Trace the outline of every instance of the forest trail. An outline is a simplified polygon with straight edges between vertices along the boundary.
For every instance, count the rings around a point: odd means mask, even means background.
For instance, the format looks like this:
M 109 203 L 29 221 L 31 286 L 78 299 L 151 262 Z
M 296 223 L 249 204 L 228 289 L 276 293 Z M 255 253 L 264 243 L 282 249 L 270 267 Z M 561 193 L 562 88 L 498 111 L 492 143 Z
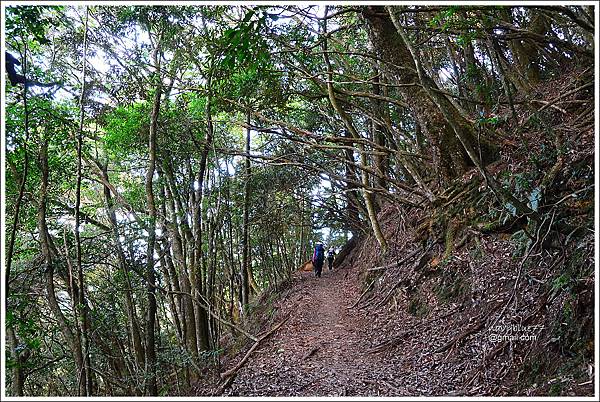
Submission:
M 317 278 L 311 273 L 302 273 L 302 277 L 278 308 L 280 318 L 290 317 L 288 321 L 259 348 L 237 375 L 230 388 L 225 391 L 226 396 L 367 396 L 398 395 L 399 391 L 386 380 L 390 376 L 377 355 L 367 353 L 371 344 L 367 335 L 369 322 L 365 314 L 351 307 L 360 295 L 355 267 L 329 271 L 324 267 L 322 278 Z

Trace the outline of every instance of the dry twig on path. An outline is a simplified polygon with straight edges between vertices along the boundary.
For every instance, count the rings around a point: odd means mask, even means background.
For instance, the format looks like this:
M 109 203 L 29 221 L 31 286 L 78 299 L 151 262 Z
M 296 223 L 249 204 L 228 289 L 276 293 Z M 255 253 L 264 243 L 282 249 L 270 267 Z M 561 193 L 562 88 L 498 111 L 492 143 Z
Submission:
M 470 335 L 482 329 L 485 325 L 485 321 L 480 321 L 468 328 L 462 333 L 451 340 L 441 347 L 435 350 L 434 353 L 439 353 L 443 352 L 447 350 L 456 344 Z
M 317 352 L 320 348 L 320 346 L 316 345 L 318 346 L 315 346 L 307 353 L 303 356 L 303 360 L 305 360 L 307 359 Z
M 221 395 L 226 388 L 230 385 L 238 371 L 242 368 L 254 351 L 260 346 L 261 342 L 267 338 L 281 327 L 284 323 L 288 321 L 289 317 L 288 317 L 276 325 L 271 329 L 262 335 L 258 337 L 252 346 L 236 366 L 220 375 L 223 380 L 216 393 L 216 395 Z
M 372 287 L 376 280 L 374 278 L 374 280 L 370 282 L 370 283 L 357 300 L 352 306 L 348 307 L 347 308 L 347 309 L 351 309 L 355 307 L 359 304 L 362 299 L 368 292 Z

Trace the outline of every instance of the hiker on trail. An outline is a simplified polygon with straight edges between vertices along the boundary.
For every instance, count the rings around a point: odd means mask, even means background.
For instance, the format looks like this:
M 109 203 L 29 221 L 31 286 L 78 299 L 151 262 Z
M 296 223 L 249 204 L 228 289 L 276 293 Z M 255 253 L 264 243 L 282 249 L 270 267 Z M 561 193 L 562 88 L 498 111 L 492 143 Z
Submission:
M 328 265 L 328 269 L 331 271 L 333 267 L 333 263 L 335 255 L 335 252 L 333 248 L 329 250 L 327 256 Z
M 315 272 L 315 276 L 317 277 L 321 277 L 321 274 L 325 257 L 325 251 L 323 246 L 322 243 L 317 243 L 317 244 L 314 251 L 312 260 Z

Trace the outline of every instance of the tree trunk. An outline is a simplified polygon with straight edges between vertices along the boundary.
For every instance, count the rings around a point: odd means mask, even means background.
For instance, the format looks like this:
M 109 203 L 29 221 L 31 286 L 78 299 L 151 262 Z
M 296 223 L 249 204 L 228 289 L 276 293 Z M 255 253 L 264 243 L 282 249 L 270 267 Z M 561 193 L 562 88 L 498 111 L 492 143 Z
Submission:
M 48 140 L 42 137 L 40 146 L 39 161 L 41 176 L 37 221 L 38 227 L 38 231 L 44 265 L 44 270 L 46 277 L 46 295 L 49 306 L 73 355 L 76 371 L 74 377 L 78 379 L 83 375 L 84 365 L 84 361 L 81 344 L 75 336 L 70 327 L 70 326 L 59 305 L 56 295 L 54 280 L 54 271 L 55 269 L 54 256 L 58 254 L 51 241 L 46 221 L 48 184 L 49 184 L 48 149 Z M 76 391 L 79 397 L 84 391 L 78 386 Z M 77 381 L 77 385 L 81 385 L 81 381 Z M 74 291 L 71 297 L 74 297 Z
M 463 174 L 472 163 L 449 123 L 423 87 L 419 85 L 408 85 L 400 88 L 404 101 L 409 105 L 431 146 L 435 170 L 447 182 Z M 420 80 L 416 70 L 413 58 L 399 35 L 390 15 L 383 6 L 367 6 L 362 9 L 362 14 L 370 26 L 369 35 L 375 50 L 386 63 L 381 66 L 387 70 L 389 77 L 393 77 L 398 84 L 419 84 Z M 466 128 L 472 124 L 463 118 L 458 111 L 453 110 L 453 118 L 460 121 L 460 125 Z M 495 153 L 493 148 L 488 144 L 482 143 L 483 154 L 494 157 Z M 478 141 L 471 128 L 464 134 L 472 144 Z M 388 6 L 390 12 L 394 9 Z M 450 102 L 445 101 L 455 109 Z
M 502 66 L 501 60 L 499 55 L 501 55 L 501 50 L 495 38 L 489 37 L 487 39 L 487 47 L 491 57 L 490 58 L 492 65 L 497 71 L 499 76 L 509 104 L 514 122 L 516 127 L 518 124 L 518 117 L 515 110 L 513 100 L 512 92 L 509 81 L 505 72 Z
M 147 227 L 148 236 L 146 254 L 146 275 L 148 308 L 147 312 L 145 329 L 146 335 L 146 372 L 145 393 L 149 396 L 156 396 L 158 392 L 157 388 L 156 365 L 155 327 L 156 323 L 157 303 L 155 294 L 156 290 L 154 260 L 154 254 L 156 238 L 156 221 L 157 213 L 153 190 L 153 178 L 156 166 L 157 145 L 157 129 L 161 98 L 162 94 L 162 85 L 160 73 L 160 68 L 159 43 L 154 50 L 153 55 L 153 59 L 156 70 L 154 78 L 155 80 L 155 91 L 149 132 L 148 149 L 149 158 L 145 181 L 145 185 L 149 220 Z
M 28 349 L 21 352 L 19 350 L 19 342 L 16 336 L 16 333 L 13 326 L 8 326 L 7 329 L 8 340 L 10 345 L 11 357 L 15 365 L 12 371 L 11 396 L 23 396 L 24 394 L 25 373 L 23 367 L 29 356 Z
M 184 250 L 185 234 L 182 236 L 178 229 L 181 228 L 184 233 L 190 230 L 185 219 L 178 219 L 178 217 L 184 215 L 180 201 L 175 204 L 174 199 L 177 199 L 175 183 L 171 170 L 165 168 L 169 163 L 163 162 L 163 168 L 164 176 L 170 186 L 165 183 L 164 188 L 165 198 L 168 208 L 168 212 L 172 218 L 172 222 L 165 223 L 165 232 L 171 240 L 172 258 L 169 268 L 175 292 L 181 292 L 185 294 L 175 294 L 176 301 L 179 307 L 177 311 L 181 324 L 181 331 L 187 350 L 193 358 L 198 358 L 198 348 L 195 323 L 195 318 L 193 302 L 191 298 L 192 291 L 186 265 L 186 259 Z
M 370 187 L 368 173 L 363 169 L 361 169 L 361 174 L 362 192 L 367 210 L 367 214 L 374 234 L 384 254 L 387 252 L 387 242 L 382 232 L 378 221 L 373 195 L 369 189 Z M 330 102 L 332 106 L 342 120 L 346 128 L 353 138 L 360 139 L 360 135 L 356 130 L 352 122 L 350 117 L 337 102 L 335 95 L 333 84 L 333 73 L 331 64 L 329 60 L 327 45 L 326 35 L 323 42 L 323 54 L 327 69 L 328 78 L 327 81 L 327 89 Z M 356 148 L 358 149 L 360 157 L 360 165 L 367 167 L 368 165 L 366 152 L 362 143 L 356 142 Z M 327 34 L 327 18 L 323 19 L 323 27 L 324 35 Z M 325 6 L 325 17 L 327 14 L 327 6 Z
M 194 215 L 194 263 L 192 267 L 193 277 L 192 284 L 196 293 L 196 297 L 200 299 L 206 295 L 206 291 L 204 288 L 204 277 L 205 271 L 202 263 L 203 259 L 203 254 L 202 250 L 203 242 L 202 238 L 203 234 L 202 224 L 203 220 L 203 201 L 204 179 L 208 157 L 212 144 L 214 132 L 213 127 L 211 105 L 212 100 L 210 92 L 208 93 L 205 112 L 207 123 L 206 143 L 202 151 L 199 169 L 196 178 L 195 204 Z M 205 308 L 195 303 L 194 308 L 196 323 L 196 331 L 198 350 L 203 351 L 208 350 L 209 346 L 209 339 L 208 314 Z M 212 83 L 210 77 L 207 83 L 207 88 L 210 90 Z
M 111 224 L 113 239 L 115 246 L 118 262 L 124 277 L 126 286 L 125 293 L 125 304 L 129 328 L 131 332 L 133 347 L 135 367 L 139 371 L 143 370 L 145 363 L 145 352 L 142 341 L 139 324 L 132 292 L 132 286 L 130 276 L 130 272 L 125 254 L 119 238 L 118 223 L 116 217 L 115 207 L 109 187 L 104 184 L 104 194 L 108 218 Z M 107 165 L 102 165 L 102 175 L 106 183 L 110 182 L 107 169 Z
M 529 54 L 524 45 L 520 39 L 517 39 L 508 41 L 508 46 L 512 55 L 513 62 L 509 73 L 511 81 L 522 91 L 529 93 L 533 85 L 539 77 L 539 71 L 537 71 L 537 66 L 533 66 L 531 58 L 534 56 Z M 510 7 L 504 7 L 499 10 L 500 18 L 513 26 L 514 21 Z
M 400 137 L 400 133 L 392 126 L 390 117 L 387 108 L 380 108 L 377 112 L 381 113 L 380 118 L 384 123 L 386 127 L 382 127 L 382 133 L 389 135 L 389 141 L 390 147 L 394 152 L 394 157 L 398 167 L 406 177 L 406 180 L 408 184 L 416 183 L 430 202 L 434 202 L 436 198 L 430 188 L 425 182 L 416 166 L 406 157 L 398 147 L 397 143 L 401 143 Z M 422 145 L 423 141 L 422 134 L 418 121 L 415 121 L 415 145 L 419 152 L 422 153 Z M 398 141 L 394 140 L 398 137 Z
M 489 175 L 483 162 L 483 156 L 480 147 L 478 152 L 474 145 L 470 140 L 467 134 L 469 127 L 465 127 L 461 125 L 460 120 L 455 119 L 455 111 L 449 106 L 446 96 L 434 90 L 432 81 L 426 75 L 420 63 L 419 57 L 409 41 L 403 29 L 398 24 L 398 32 L 413 57 L 418 74 L 424 88 L 443 114 L 457 136 L 475 167 L 477 168 L 495 196 L 500 204 L 504 206 L 511 204 L 516 210 L 518 214 L 527 215 L 538 222 L 539 216 L 526 205 L 512 194 L 497 183 L 493 176 Z
M 251 138 L 250 119 L 250 112 L 248 112 L 246 118 L 247 127 L 245 147 L 246 156 L 245 159 L 245 172 L 244 193 L 244 197 L 242 245 L 243 248 L 242 253 L 242 266 L 240 275 L 241 283 L 241 293 L 242 297 L 241 302 L 245 313 L 249 302 L 250 283 L 249 285 L 249 273 L 251 268 L 250 259 L 249 232 L 249 214 L 250 192 L 250 180 L 251 176 L 250 155 L 250 142 Z
M 345 230 L 349 230 L 354 235 L 358 234 L 362 225 L 359 213 L 360 207 L 359 209 L 360 203 L 357 196 L 358 186 L 354 184 L 357 180 L 357 174 L 355 166 L 354 151 L 348 147 L 344 151 L 345 166 L 344 171 L 344 175 L 347 184 L 344 193 L 346 200 L 346 225 Z M 345 131 L 345 136 L 350 138 L 351 134 L 347 131 Z
M 297 257 L 294 262 L 299 267 L 305 260 L 306 251 L 305 242 L 305 219 L 304 196 L 303 192 L 301 187 L 298 195 L 299 201 L 298 199 L 298 204 L 300 216 L 300 223 L 299 244 L 299 248 L 298 252 Z
M 9 303 L 11 267 L 13 258 L 14 248 L 20 215 L 20 210 L 26 186 L 26 182 L 29 170 L 29 162 L 27 145 L 29 140 L 29 116 L 27 100 L 27 85 L 23 85 L 24 128 L 25 135 L 22 147 L 24 156 L 24 162 L 23 173 L 20 178 L 19 193 L 16 200 L 8 247 L 6 255 L 5 288 L 4 287 L 5 307 L 7 311 L 10 309 Z M 12 396 L 23 396 L 23 390 L 25 379 L 23 368 L 26 358 L 25 354 L 20 352 L 17 347 L 19 343 L 17 336 L 11 323 L 7 327 L 11 355 L 15 363 L 16 363 L 12 370 Z M 22 71 L 25 77 L 27 76 L 27 44 L 25 40 L 24 46 L 23 67 Z M 19 180 L 16 176 L 14 180 Z
M 517 59 L 519 61 L 521 68 L 526 71 L 527 80 L 529 85 L 534 85 L 540 81 L 540 66 L 543 62 L 537 46 L 530 41 L 526 40 L 520 43 L 520 50 Z M 542 12 L 530 8 L 526 8 L 528 17 L 530 18 L 528 29 L 534 33 L 545 37 L 550 29 L 548 21 L 546 17 Z
M 379 152 L 374 155 L 374 167 L 378 174 L 375 179 L 375 183 L 377 186 L 387 190 L 388 186 L 386 178 L 389 163 L 387 155 L 381 155 Z M 374 120 L 373 121 L 373 139 L 376 145 L 382 148 L 386 146 L 386 137 L 384 133 L 385 127 L 380 123 Z M 374 74 L 373 93 L 376 95 L 381 95 L 381 91 L 379 81 L 380 72 L 375 68 Z M 383 109 L 382 101 L 376 98 L 373 103 L 378 115 L 383 117 L 382 107 Z
M 189 245 L 193 240 L 193 235 L 185 217 L 187 214 L 180 197 L 179 192 L 174 176 L 171 159 L 167 155 L 167 159 L 163 162 L 163 170 L 168 183 L 165 188 L 170 210 L 173 217 L 173 224 L 167 226 L 167 232 L 172 241 L 172 246 L 174 263 L 177 268 L 178 278 L 179 284 L 175 291 L 181 291 L 185 294 L 178 298 L 181 314 L 182 329 L 184 336 L 187 350 L 194 357 L 198 357 L 198 342 L 196 330 L 196 318 L 194 304 L 190 295 L 193 295 L 192 282 L 188 268 L 188 256 Z
M 83 43 L 82 78 L 82 84 L 79 101 L 80 112 L 79 121 L 79 127 L 77 139 L 77 169 L 76 188 L 75 213 L 75 230 L 74 230 L 76 250 L 76 258 L 78 285 L 79 291 L 76 311 L 78 312 L 83 353 L 84 357 L 84 369 L 82 379 L 83 395 L 88 396 L 92 395 L 92 382 L 93 382 L 89 349 L 89 336 L 90 326 L 88 314 L 87 302 L 85 298 L 85 287 L 82 262 L 82 255 L 80 233 L 80 215 L 81 197 L 82 163 L 83 129 L 85 113 L 84 108 L 86 85 L 85 86 L 87 61 L 88 15 L 88 6 L 84 7 L 86 12 L 85 21 Z
M 490 87 L 489 83 L 494 81 L 491 79 L 487 79 L 487 70 L 479 65 L 475 57 L 475 50 L 472 42 L 468 40 L 463 49 L 463 61 L 466 74 L 465 84 L 468 92 L 471 92 L 477 95 L 477 99 L 482 105 L 476 105 L 475 110 L 477 112 L 483 111 L 484 116 L 490 115 L 492 100 L 490 97 Z M 485 71 L 486 77 L 483 76 Z

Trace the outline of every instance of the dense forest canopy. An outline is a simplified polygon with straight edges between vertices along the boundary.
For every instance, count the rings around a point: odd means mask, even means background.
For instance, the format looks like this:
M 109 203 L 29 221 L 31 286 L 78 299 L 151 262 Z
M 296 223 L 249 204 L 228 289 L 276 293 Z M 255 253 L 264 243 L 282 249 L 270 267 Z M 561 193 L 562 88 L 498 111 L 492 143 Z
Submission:
M 182 393 L 219 364 L 227 333 L 240 334 L 262 291 L 277 289 L 312 255 L 312 245 L 319 240 L 340 251 L 349 239 L 374 236 L 382 256 L 391 248 L 377 217 L 386 204 L 419 210 L 440 207 L 458 194 L 455 184 L 476 175 L 492 209 L 471 204 L 472 214 L 503 224 L 527 224 L 532 234 L 552 231 L 576 240 L 593 230 L 593 166 L 588 154 L 569 177 L 560 175 L 569 160 L 570 131 L 587 132 L 594 126 L 594 9 L 591 5 L 509 6 L 241 5 L 113 6 L 91 5 L 13 5 L 5 7 L 5 159 L 4 262 L 6 387 L 9 395 L 161 395 Z M 568 90 L 548 97 L 541 84 L 558 80 L 568 73 Z M 563 215 L 550 206 L 562 204 L 571 193 L 581 202 Z M 544 132 L 541 143 L 528 144 L 524 132 Z M 574 114 L 575 127 L 555 128 L 566 114 Z M 506 150 L 523 157 L 514 165 Z

